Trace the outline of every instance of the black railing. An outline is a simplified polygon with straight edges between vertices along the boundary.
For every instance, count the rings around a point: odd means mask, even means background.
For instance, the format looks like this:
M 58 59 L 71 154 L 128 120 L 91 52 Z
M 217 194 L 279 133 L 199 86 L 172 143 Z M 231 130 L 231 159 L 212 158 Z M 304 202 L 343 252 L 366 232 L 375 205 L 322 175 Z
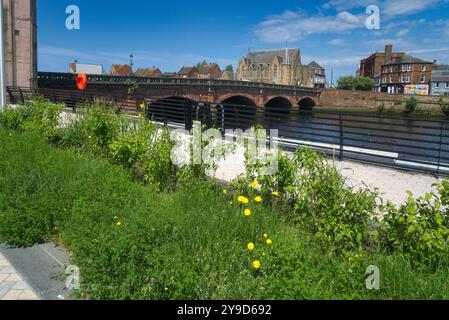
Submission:
M 191 129 L 194 121 L 200 121 L 208 127 L 218 128 L 223 132 L 228 129 L 247 129 L 258 124 L 266 129 L 277 129 L 280 143 L 285 150 L 293 150 L 300 146 L 308 146 L 313 149 L 342 160 L 347 159 L 408 170 L 446 176 L 449 175 L 449 121 L 422 119 L 387 115 L 363 114 L 300 110 L 296 107 L 291 108 L 284 105 L 266 107 L 232 104 L 212 104 L 204 102 L 194 102 L 185 98 L 173 98 L 154 101 L 148 98 L 132 96 L 115 96 L 111 94 L 100 94 L 48 89 L 40 89 L 38 93 L 51 101 L 63 103 L 70 108 L 75 108 L 84 101 L 91 101 L 97 97 L 105 99 L 127 112 L 144 112 L 139 106 L 144 103 L 148 118 L 169 125 Z M 22 103 L 34 93 L 24 88 L 7 88 L 12 103 Z

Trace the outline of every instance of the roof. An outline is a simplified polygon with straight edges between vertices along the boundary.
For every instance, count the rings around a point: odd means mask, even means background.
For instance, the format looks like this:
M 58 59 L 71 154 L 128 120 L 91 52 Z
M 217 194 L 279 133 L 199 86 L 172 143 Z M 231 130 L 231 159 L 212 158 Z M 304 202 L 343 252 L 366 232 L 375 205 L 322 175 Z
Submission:
M 289 49 L 285 49 L 265 50 L 248 52 L 246 58 L 250 60 L 252 64 L 271 64 L 276 57 L 280 58 L 283 63 L 286 58 L 289 60 L 284 63 L 290 63 L 295 60 L 299 58 L 300 61 L 300 51 L 298 48 L 294 49 Z
M 201 67 L 198 69 L 198 73 L 203 74 L 210 74 L 213 68 L 218 67 L 218 69 L 221 73 L 221 69 L 217 66 L 219 65 L 213 64 L 208 64 L 210 65 L 205 65 Z
M 434 70 L 436 70 L 449 71 L 449 64 L 434 64 L 433 69 Z
M 145 77 L 149 77 L 160 76 L 162 73 L 160 69 L 158 68 L 140 68 L 135 72 L 135 76 Z
M 429 62 L 412 56 L 408 54 L 404 54 L 403 56 L 397 57 L 390 61 L 385 64 L 386 65 L 400 64 L 411 63 L 409 64 L 418 63 L 427 64 L 431 64 L 434 62 Z
M 449 69 L 447 70 L 433 70 L 432 72 L 431 81 L 434 82 L 449 82 Z
M 196 67 L 182 67 L 178 73 L 180 75 L 188 75 L 193 71 L 197 71 Z
M 313 62 L 310 62 L 307 66 L 312 68 L 315 69 L 326 69 L 323 67 L 315 61 L 311 61 Z

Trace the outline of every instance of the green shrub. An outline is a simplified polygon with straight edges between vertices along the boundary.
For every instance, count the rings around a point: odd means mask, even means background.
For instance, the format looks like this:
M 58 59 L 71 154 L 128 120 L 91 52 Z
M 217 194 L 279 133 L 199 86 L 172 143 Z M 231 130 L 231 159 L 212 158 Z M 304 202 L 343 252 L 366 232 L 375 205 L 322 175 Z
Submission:
M 441 112 L 447 117 L 449 117 L 449 103 L 446 103 L 442 97 L 440 97 L 438 102 L 441 109 Z
M 28 130 L 37 132 L 50 142 L 57 142 L 61 138 L 62 130 L 59 126 L 59 115 L 63 108 L 63 104 L 53 104 L 39 96 L 34 97 L 34 98 L 27 100 L 23 106 L 19 106 L 15 108 L 8 107 L 3 113 L 0 113 L 0 125 L 5 128 L 23 131 Z
M 268 199 L 273 199 L 273 204 L 294 222 L 306 227 L 331 251 L 341 252 L 347 250 L 360 250 L 364 247 L 372 245 L 376 240 L 374 229 L 375 217 L 378 212 L 377 201 L 378 197 L 376 193 L 363 188 L 355 190 L 346 184 L 344 178 L 335 167 L 329 164 L 324 156 L 304 148 L 299 148 L 291 158 L 280 155 L 278 171 L 272 176 L 258 177 L 258 166 L 248 166 L 248 171 L 245 177 L 238 179 L 232 183 L 233 187 L 240 192 L 250 193 L 251 189 L 250 185 L 253 180 L 258 180 L 261 185 L 261 192 Z M 279 192 L 279 197 L 272 197 L 272 192 Z
M 449 181 L 444 181 L 437 186 L 438 194 L 432 193 L 428 193 L 423 197 L 416 199 L 409 192 L 409 197 L 406 204 L 398 208 L 390 206 L 383 220 L 383 241 L 386 247 L 410 255 L 416 260 L 434 263 L 440 259 L 448 259 L 449 255 L 449 214 L 447 207 L 449 204 Z
M 86 152 L 90 152 L 94 154 L 106 156 L 110 153 L 110 144 L 117 139 L 119 135 L 129 124 L 129 120 L 122 116 L 118 116 L 114 110 L 102 100 L 96 99 L 93 104 L 85 106 L 84 113 L 81 113 L 78 118 L 67 126 L 62 137 L 61 146 L 66 147 L 73 147 Z
M 410 115 L 414 112 L 415 112 L 417 105 L 417 101 L 415 97 L 409 97 L 411 98 L 407 99 L 405 107 L 405 113 L 406 115 Z

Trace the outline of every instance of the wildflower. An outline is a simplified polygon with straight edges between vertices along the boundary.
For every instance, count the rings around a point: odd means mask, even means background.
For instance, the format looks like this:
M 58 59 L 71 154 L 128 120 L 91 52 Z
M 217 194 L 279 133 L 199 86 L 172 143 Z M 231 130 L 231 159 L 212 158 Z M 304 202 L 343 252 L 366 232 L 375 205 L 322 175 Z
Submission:
M 230 201 L 229 204 L 232 205 L 235 203 L 232 201 Z
M 114 216 L 114 219 L 117 220 L 119 218 L 116 216 Z
M 267 245 L 271 246 L 272 244 L 272 240 L 271 239 L 267 239 L 266 242 Z
M 250 242 L 249 244 L 248 242 L 247 248 L 249 251 L 253 251 L 255 247 L 254 243 Z
M 123 223 L 119 221 L 116 223 L 117 226 L 121 226 L 122 224 Z
M 264 252 L 261 254 L 264 256 L 266 256 L 266 253 Z
M 223 192 L 224 194 L 228 194 L 228 190 L 227 189 L 223 189 Z
M 259 181 L 258 180 L 254 180 L 251 184 L 252 188 L 255 189 L 259 186 Z
M 254 262 L 253 260 L 252 267 L 257 270 L 258 268 L 259 270 L 261 266 L 261 262 L 259 260 L 255 260 Z
M 263 236 L 265 237 L 263 238 L 268 238 L 268 234 L 265 233 Z
M 170 290 L 166 287 L 163 289 L 166 291 Z
M 88 138 L 89 140 L 93 138 L 89 135 Z
M 139 119 L 143 119 L 143 117 L 142 113 L 139 113 L 138 116 Z
M 239 196 L 237 199 L 240 203 L 247 204 L 249 203 L 249 199 L 244 196 Z
M 248 217 L 248 215 L 249 217 L 252 213 L 250 209 L 245 209 L 244 211 L 244 215 Z
M 279 195 L 279 192 L 275 191 L 271 193 L 273 194 L 272 195 L 276 197 L 280 196 Z
M 143 109 L 145 109 L 145 103 L 141 103 L 143 104 L 140 104 L 140 108 Z
M 258 196 L 257 197 L 256 196 L 254 200 L 256 200 L 254 201 L 258 203 L 262 202 L 262 197 Z

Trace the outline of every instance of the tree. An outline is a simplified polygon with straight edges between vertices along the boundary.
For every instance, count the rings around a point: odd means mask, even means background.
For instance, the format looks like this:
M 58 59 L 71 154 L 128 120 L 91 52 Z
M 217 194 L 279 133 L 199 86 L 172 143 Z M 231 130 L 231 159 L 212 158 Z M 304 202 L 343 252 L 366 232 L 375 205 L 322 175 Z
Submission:
M 198 69 L 200 68 L 208 65 L 208 62 L 206 60 L 202 60 L 204 61 L 198 63 L 196 66 Z
M 405 114 L 408 115 L 412 114 L 416 109 L 417 105 L 417 101 L 415 97 L 410 97 L 406 102 L 405 110 Z
M 337 84 L 337 89 L 350 90 L 371 91 L 375 88 L 375 82 L 371 78 L 356 76 L 358 77 L 350 76 L 343 76 L 338 79 Z
M 233 73 L 234 71 L 233 65 L 231 64 L 226 66 L 224 71 L 226 72 L 230 72 Z

